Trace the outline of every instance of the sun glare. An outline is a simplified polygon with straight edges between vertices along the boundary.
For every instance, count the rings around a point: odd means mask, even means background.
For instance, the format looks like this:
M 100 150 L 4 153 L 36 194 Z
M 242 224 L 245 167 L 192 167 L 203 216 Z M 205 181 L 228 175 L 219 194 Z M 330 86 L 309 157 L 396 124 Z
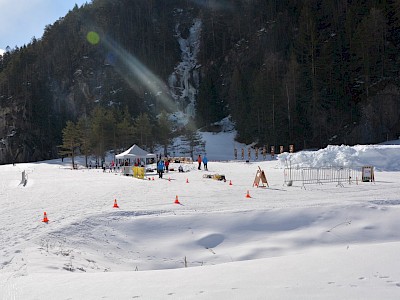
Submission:
M 129 85 L 139 94 L 144 91 L 140 88 L 144 86 L 147 90 L 149 92 L 156 96 L 165 109 L 170 111 L 174 110 L 176 106 L 170 96 L 166 83 L 161 80 L 158 76 L 153 73 L 133 55 L 124 49 L 114 41 L 102 37 L 102 42 L 110 53 L 108 55 L 115 57 L 117 61 L 121 62 L 128 71 L 128 73 L 119 69 L 120 74 Z

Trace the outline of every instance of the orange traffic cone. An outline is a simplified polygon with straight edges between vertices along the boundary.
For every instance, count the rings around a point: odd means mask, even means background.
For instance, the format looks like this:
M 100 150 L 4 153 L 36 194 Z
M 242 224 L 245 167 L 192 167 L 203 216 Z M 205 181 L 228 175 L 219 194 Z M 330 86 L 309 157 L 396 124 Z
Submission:
M 176 195 L 176 198 L 174 203 L 176 204 L 180 204 L 179 200 L 178 199 L 178 195 Z
M 189 183 L 188 178 L 186 179 L 186 183 Z
M 246 198 L 251 198 L 251 197 L 248 190 L 247 191 Z
M 232 182 L 231 179 L 229 185 L 232 185 Z
M 48 223 L 49 221 L 47 217 L 47 213 L 45 212 L 44 211 L 44 216 L 42 222 Z
M 117 201 L 115 198 L 113 208 L 119 208 L 118 203 L 117 205 Z

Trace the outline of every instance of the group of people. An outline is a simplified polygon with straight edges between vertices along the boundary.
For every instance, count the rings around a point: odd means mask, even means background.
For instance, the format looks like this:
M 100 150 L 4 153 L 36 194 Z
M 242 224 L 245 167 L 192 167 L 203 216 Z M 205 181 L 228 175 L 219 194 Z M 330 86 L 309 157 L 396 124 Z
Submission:
M 166 159 L 164 160 L 160 158 L 157 163 L 157 172 L 159 176 L 159 178 L 162 178 L 164 171 L 168 173 L 169 169 L 170 160 Z M 123 162 L 122 165 L 118 162 L 119 163 L 115 163 L 113 160 L 109 165 L 107 165 L 104 160 L 102 164 L 103 172 L 107 172 L 108 167 L 110 172 L 116 171 L 116 168 L 119 172 L 120 166 L 129 165 L 127 161 Z M 199 154 L 197 159 L 198 165 L 198 170 L 201 170 L 201 166 L 203 163 L 204 169 L 204 170 L 208 171 L 208 160 L 205 154 L 203 157 Z M 185 172 L 181 164 L 178 169 L 179 172 Z M 92 168 L 92 165 L 90 161 L 88 168 Z M 135 166 L 137 166 L 140 164 L 137 162 L 135 162 Z M 97 162 L 95 168 L 97 168 L 98 167 Z
M 87 168 L 91 169 L 94 168 L 96 169 L 100 167 L 102 168 L 103 172 L 106 172 L 108 169 L 108 172 L 119 172 L 121 167 L 123 166 L 127 166 L 129 165 L 128 161 L 122 162 L 122 164 L 119 163 L 121 162 L 116 162 L 113 160 L 109 163 L 105 163 L 107 162 L 103 160 L 100 164 L 96 161 L 95 163 L 92 163 L 92 161 L 89 161 L 88 165 L 87 163 Z
M 115 172 L 118 170 L 119 172 L 120 164 L 118 163 L 113 162 L 115 161 L 111 161 L 108 165 L 104 160 L 101 164 L 101 165 L 103 172 L 106 172 L 107 170 L 110 172 Z M 96 170 L 99 166 L 97 162 L 96 162 L 94 166 L 92 166 L 92 162 L 90 161 L 87 166 L 89 169 L 96 168 Z
M 170 163 L 169 159 L 163 160 L 164 159 L 159 159 L 157 163 L 157 171 L 159 178 L 162 178 L 164 171 L 168 173 L 169 169 L 169 165 Z M 205 154 L 202 158 L 201 155 L 198 155 L 198 160 L 197 158 L 198 164 L 198 170 L 201 170 L 201 166 L 203 163 L 204 169 L 204 170 L 208 171 L 208 160 Z M 178 169 L 179 172 L 185 172 L 181 164 Z
M 198 160 L 197 158 L 198 164 L 198 170 L 201 170 L 201 165 L 203 162 L 204 168 L 204 170 L 208 171 L 208 165 L 207 167 L 208 161 L 208 160 L 205 154 L 203 158 L 202 159 L 201 155 L 198 155 Z

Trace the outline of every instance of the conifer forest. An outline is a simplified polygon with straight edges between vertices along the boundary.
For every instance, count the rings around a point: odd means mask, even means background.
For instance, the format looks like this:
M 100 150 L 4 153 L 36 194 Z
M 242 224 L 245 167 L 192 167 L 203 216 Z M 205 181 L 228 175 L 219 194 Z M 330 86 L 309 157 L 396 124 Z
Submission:
M 189 144 L 197 139 L 196 130 L 219 130 L 215 123 L 230 115 L 237 131 L 237 141 L 258 146 L 285 145 L 294 144 L 296 150 L 324 147 L 329 144 L 377 143 L 400 137 L 400 0 L 134 0 L 93 0 L 82 6 L 76 6 L 56 22 L 45 27 L 44 35 L 21 46 L 9 45 L 0 60 L 0 163 L 24 162 L 55 158 L 77 150 L 80 154 L 102 156 L 105 151 L 125 149 L 135 143 L 147 150 L 160 146 L 168 154 L 170 144 L 175 136 L 184 136 Z M 182 112 L 189 120 L 183 127 L 170 117 Z

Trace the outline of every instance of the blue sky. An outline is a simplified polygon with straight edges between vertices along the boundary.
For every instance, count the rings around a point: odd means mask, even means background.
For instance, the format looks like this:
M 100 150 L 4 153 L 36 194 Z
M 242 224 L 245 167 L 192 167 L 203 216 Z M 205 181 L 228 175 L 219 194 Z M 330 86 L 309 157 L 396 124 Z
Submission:
M 29 43 L 34 36 L 38 39 L 42 37 L 45 26 L 49 24 L 52 24 L 61 17 L 65 16 L 76 4 L 80 6 L 85 3 L 90 3 L 92 0 L 0 0 L 0 53 L 9 45 L 12 50 L 15 46 L 19 47 Z

